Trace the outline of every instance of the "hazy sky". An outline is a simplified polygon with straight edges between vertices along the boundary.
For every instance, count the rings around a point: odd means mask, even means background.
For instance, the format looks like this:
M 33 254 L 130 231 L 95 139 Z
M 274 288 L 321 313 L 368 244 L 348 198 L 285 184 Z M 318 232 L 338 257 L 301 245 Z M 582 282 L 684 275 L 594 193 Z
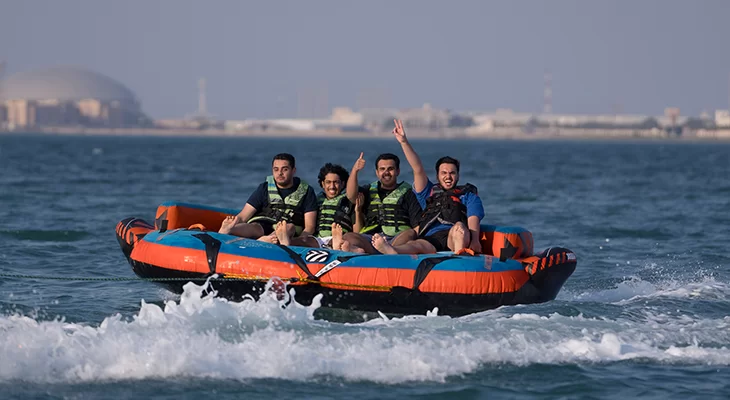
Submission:
M 135 0 L 0 0 L 0 59 L 8 61 L 6 74 L 55 65 L 77 65 L 97 71 L 124 83 L 138 95 L 146 111 L 154 118 L 181 117 L 197 109 L 197 78 L 207 77 L 209 111 L 224 118 L 296 116 L 298 94 L 327 92 L 326 106 L 357 106 L 365 98 L 399 108 L 418 107 L 425 103 L 458 110 L 488 110 L 507 108 L 536 113 L 542 109 L 544 71 L 552 71 L 554 113 L 609 113 L 615 109 L 626 113 L 661 114 L 666 106 L 678 106 L 686 116 L 728 107 L 730 71 L 730 0 L 711 0 L 441 1 L 351 1 Z

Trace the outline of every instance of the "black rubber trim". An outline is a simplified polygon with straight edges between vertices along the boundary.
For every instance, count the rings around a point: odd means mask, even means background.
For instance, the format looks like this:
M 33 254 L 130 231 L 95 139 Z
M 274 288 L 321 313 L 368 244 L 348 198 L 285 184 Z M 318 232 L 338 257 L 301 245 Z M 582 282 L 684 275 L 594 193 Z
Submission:
M 513 246 L 511 242 L 505 237 L 504 243 L 504 247 L 500 250 L 500 256 L 499 258 L 500 262 L 504 262 L 508 259 L 513 257 L 516 253 L 518 249 L 517 247 Z
M 205 245 L 206 257 L 208 262 L 210 273 L 211 275 L 216 273 L 217 257 L 220 250 L 221 244 L 220 240 L 214 238 L 206 233 L 201 233 L 191 235 L 202 241 Z
M 297 253 L 292 250 L 287 246 L 279 244 L 276 245 L 286 252 L 290 257 L 300 268 L 306 274 L 308 279 L 313 280 L 319 280 L 308 268 L 307 264 L 303 258 Z
M 413 286 L 412 290 L 419 290 L 420 285 L 421 285 L 433 268 L 436 265 L 444 261 L 455 258 L 454 256 L 446 256 L 442 257 L 437 257 L 427 258 L 421 261 L 418 266 L 415 272 Z
M 168 225 L 167 214 L 167 210 L 165 210 L 159 217 L 155 219 L 154 224 L 157 229 L 161 232 L 165 232 L 167 229 Z

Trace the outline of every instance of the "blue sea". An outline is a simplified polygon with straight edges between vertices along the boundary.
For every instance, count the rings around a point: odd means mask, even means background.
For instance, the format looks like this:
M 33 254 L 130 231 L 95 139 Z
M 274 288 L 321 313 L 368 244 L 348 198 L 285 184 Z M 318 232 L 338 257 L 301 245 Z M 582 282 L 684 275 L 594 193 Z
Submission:
M 402 153 L 395 140 L 98 137 L 86 136 L 4 135 L 0 137 L 0 399 L 178 399 L 363 398 L 368 399 L 583 398 L 729 398 L 730 387 L 730 143 L 650 141 L 560 141 L 412 140 L 431 175 L 436 159 L 447 154 L 462 160 L 461 180 L 478 186 L 486 208 L 485 223 L 523 226 L 534 234 L 536 250 L 564 245 L 578 254 L 578 267 L 555 301 L 537 305 L 509 306 L 456 318 L 431 313 L 398 317 L 332 314 L 316 306 L 293 304 L 283 309 L 274 298 L 236 303 L 201 294 L 204 283 L 189 284 L 181 297 L 135 277 L 115 241 L 115 223 L 131 215 L 151 221 L 158 203 L 173 200 L 239 209 L 269 171 L 273 154 L 291 151 L 297 158 L 297 174 L 315 185 L 318 168 L 327 161 L 351 167 L 362 150 L 368 163 L 362 182 L 374 180 L 373 161 L 380 152 Z M 413 175 L 403 157 L 401 179 L 410 181 Z

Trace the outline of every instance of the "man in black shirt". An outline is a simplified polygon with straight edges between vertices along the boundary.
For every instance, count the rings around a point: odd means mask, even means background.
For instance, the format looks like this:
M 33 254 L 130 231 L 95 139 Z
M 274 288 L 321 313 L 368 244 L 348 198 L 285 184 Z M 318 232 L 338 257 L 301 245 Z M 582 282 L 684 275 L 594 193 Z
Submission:
M 407 242 L 411 235 L 415 237 L 413 229 L 418 225 L 422 209 L 409 183 L 405 182 L 398 183 L 400 160 L 396 155 L 389 153 L 379 154 L 375 164 L 375 170 L 378 180 L 368 185 L 358 188 L 357 173 L 365 167 L 365 161 L 362 153 L 353 166 L 347 186 L 347 192 L 348 198 L 357 198 L 359 188 L 366 193 L 363 207 L 366 211 L 364 226 L 359 233 L 347 233 L 341 236 L 339 230 L 333 230 L 333 238 L 332 243 L 333 249 L 356 252 L 377 253 L 371 244 L 372 234 L 379 233 L 392 240 Z M 407 232 L 406 237 L 397 236 L 403 232 Z
M 295 159 L 291 154 L 283 153 L 276 155 L 272 161 L 272 174 L 250 196 L 242 210 L 236 217 L 230 216 L 224 220 L 219 233 L 228 234 L 270 242 L 277 242 L 274 228 L 277 222 L 285 220 L 290 236 L 299 235 L 313 235 L 315 231 L 318 205 L 314 190 L 305 182 L 294 176 L 296 172 Z

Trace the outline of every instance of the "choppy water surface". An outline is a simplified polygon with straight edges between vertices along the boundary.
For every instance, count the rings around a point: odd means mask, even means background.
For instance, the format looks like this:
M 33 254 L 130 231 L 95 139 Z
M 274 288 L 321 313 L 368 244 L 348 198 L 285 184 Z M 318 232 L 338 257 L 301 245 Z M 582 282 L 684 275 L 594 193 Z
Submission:
M 559 244 L 577 252 L 579 264 L 556 301 L 539 305 L 508 307 L 458 318 L 431 315 L 369 319 L 295 305 L 284 309 L 273 299 L 235 303 L 199 295 L 202 287 L 190 284 L 183 296 L 175 296 L 145 281 L 70 281 L 74 277 L 134 278 L 114 239 L 115 222 L 130 215 L 152 220 L 158 203 L 175 200 L 238 208 L 267 174 L 273 154 L 287 150 L 297 156 L 298 174 L 316 185 L 316 172 L 325 161 L 337 162 L 349 169 L 361 150 L 371 164 L 379 152 L 401 153 L 395 141 L 228 139 L 0 136 L 0 274 L 0 398 L 198 398 L 204 394 L 223 398 L 331 398 L 344 397 L 379 398 L 508 398 L 563 397 L 727 398 L 730 394 L 730 262 L 725 248 L 730 239 L 730 145 L 714 143 L 624 142 L 413 141 L 429 171 L 437 158 L 447 154 L 462 159 L 462 181 L 478 185 L 486 207 L 486 223 L 524 226 L 534 233 L 536 250 Z M 10 275 L 46 276 L 57 279 L 29 279 Z M 402 179 L 412 178 L 404 158 Z

